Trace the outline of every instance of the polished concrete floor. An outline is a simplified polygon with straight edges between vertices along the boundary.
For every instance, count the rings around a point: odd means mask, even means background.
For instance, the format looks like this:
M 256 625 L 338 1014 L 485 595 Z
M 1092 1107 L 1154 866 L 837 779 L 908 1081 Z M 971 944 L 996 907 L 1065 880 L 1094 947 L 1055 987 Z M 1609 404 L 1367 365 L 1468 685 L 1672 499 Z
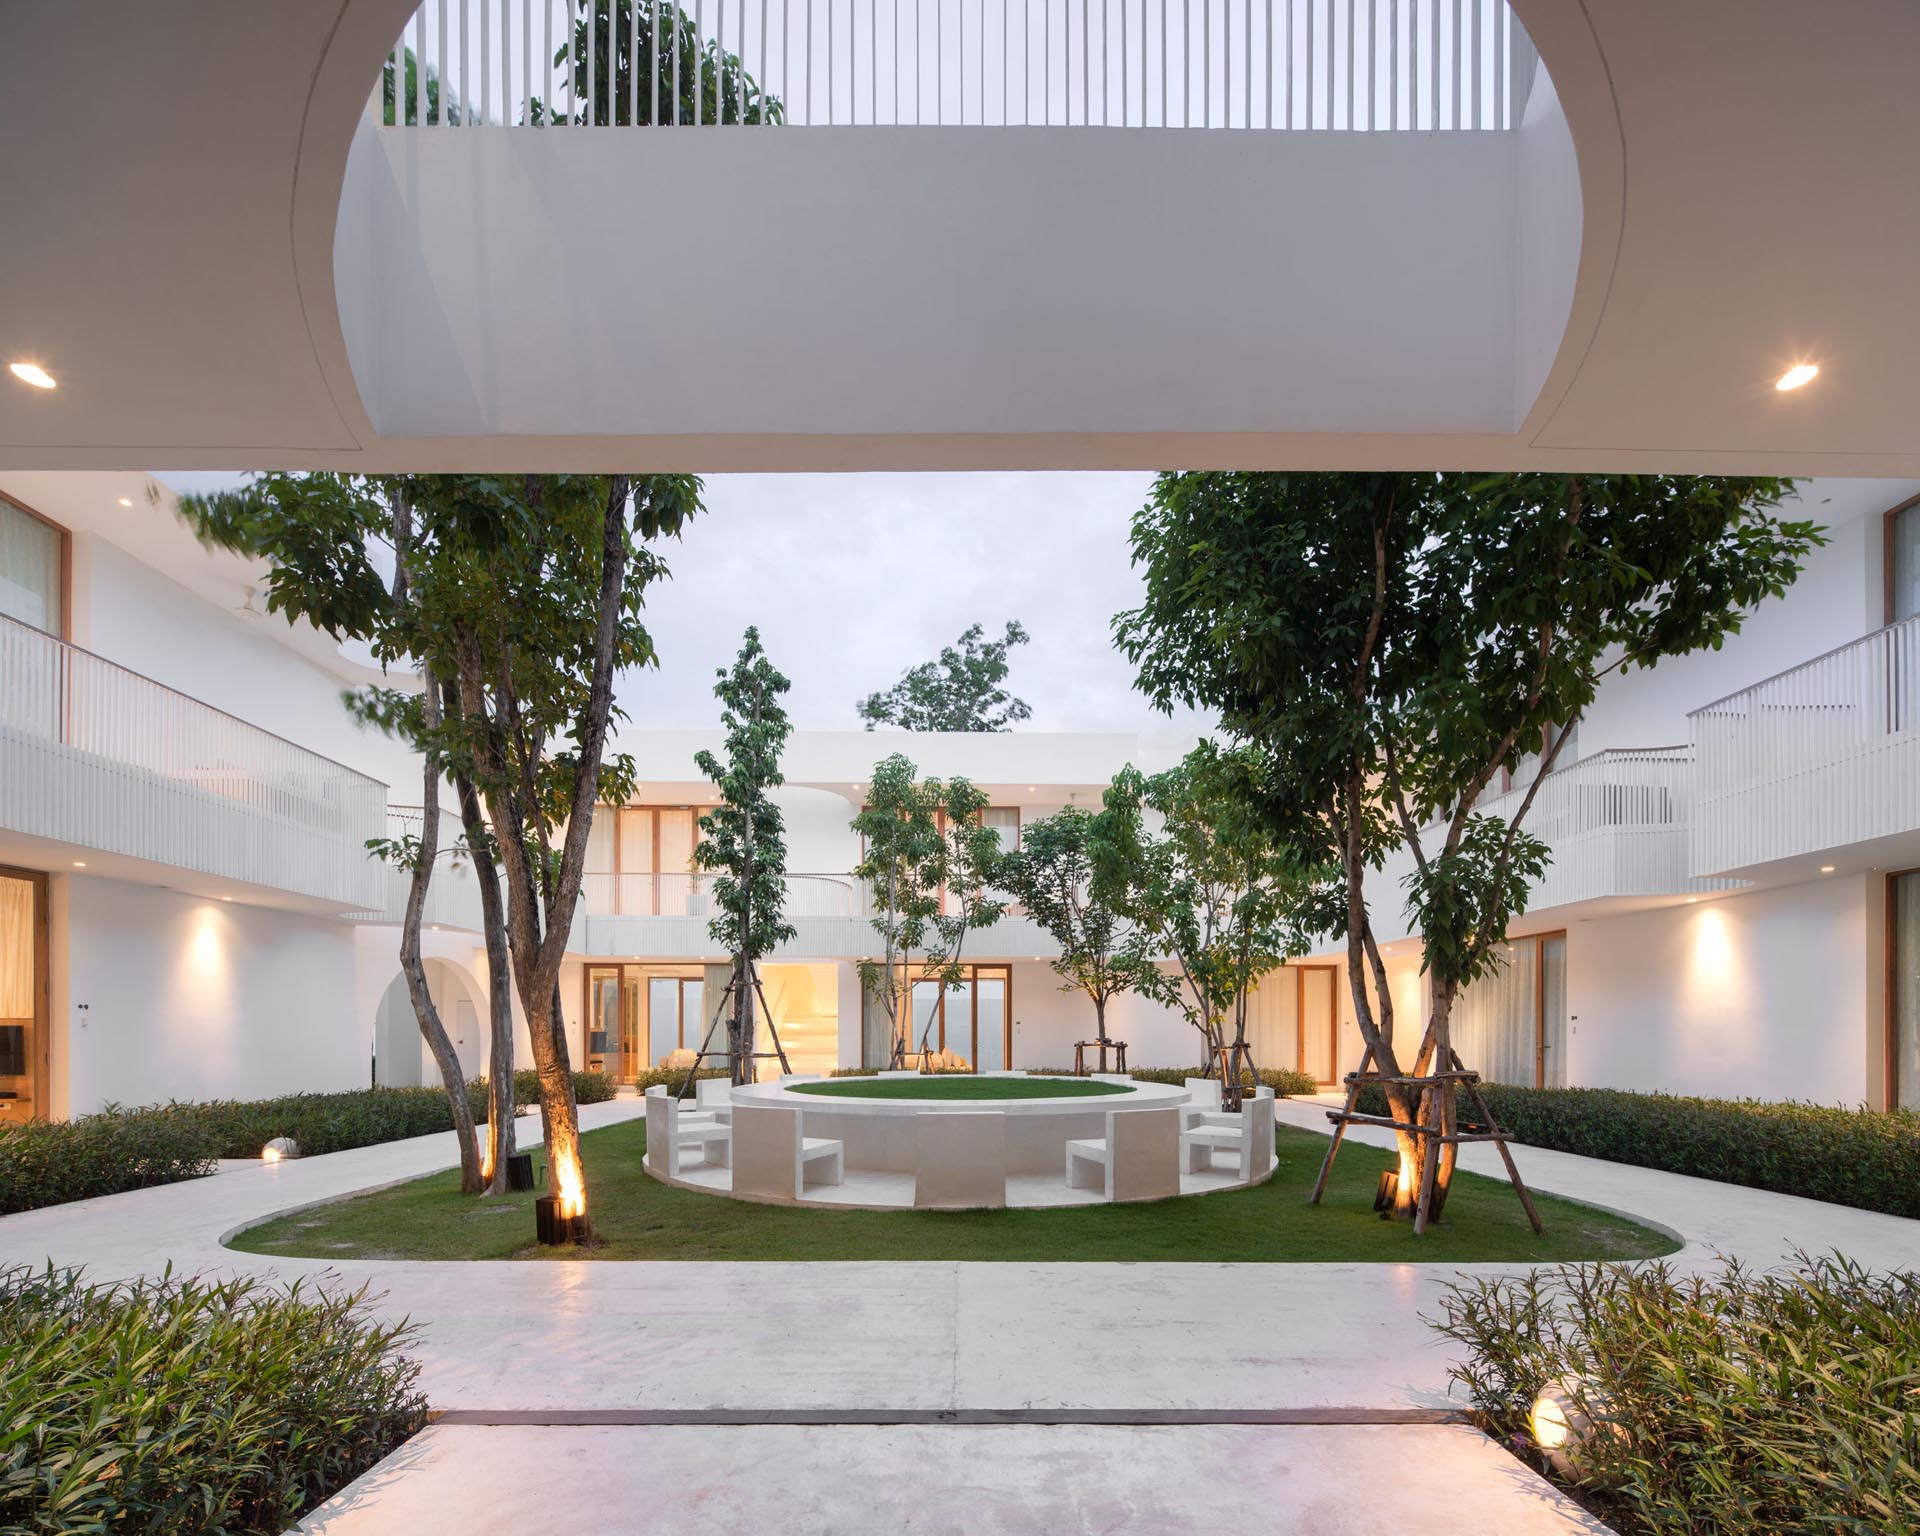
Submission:
M 266 1217 L 451 1165 L 451 1137 L 439 1136 L 299 1161 L 0 1219 L 0 1261 L 80 1263 L 102 1278 L 159 1271 L 334 1275 L 378 1292 L 382 1310 L 417 1322 L 424 1385 L 435 1408 L 486 1418 L 520 1412 L 668 1415 L 718 1410 L 765 1416 L 1104 1410 L 1136 1418 L 1190 1410 L 1327 1419 L 1448 1409 L 1448 1348 L 1422 1320 L 1459 1271 L 1447 1265 L 844 1263 L 424 1263 L 269 1259 L 223 1248 L 222 1236 Z M 1719 1252 L 1770 1265 L 1798 1250 L 1838 1250 L 1875 1266 L 1920 1266 L 1920 1222 L 1527 1148 L 1515 1156 L 1533 1187 L 1649 1220 L 1685 1238 L 1678 1266 L 1707 1266 Z M 591 1486 L 622 1487 L 626 1460 L 666 1445 L 691 1469 L 602 1529 L 699 1530 L 698 1508 L 726 1509 L 741 1476 L 714 1470 L 812 1444 L 881 1480 L 894 1444 L 873 1425 L 552 1424 L 536 1440 L 607 1460 L 583 1485 L 547 1478 L 548 1463 L 501 1452 L 531 1486 L 563 1492 L 556 1514 Z M 1054 1530 L 1181 1530 L 1182 1495 L 1211 1500 L 1197 1474 L 1153 1502 L 1100 1504 L 1097 1473 L 1128 1480 L 1128 1448 L 1199 1436 L 1205 1425 L 1113 1425 L 1075 1437 L 1040 1433 L 1069 1426 L 1025 1424 L 998 1441 L 1038 1490 L 1065 1463 L 1045 1448 L 1073 1443 L 1093 1463 L 1076 1502 L 1053 1506 Z M 400 1455 L 412 1479 L 379 1473 L 342 1506 L 364 1523 L 412 1499 L 445 1515 L 323 1529 L 523 1531 L 527 1523 L 467 1500 L 462 1445 L 512 1447 L 501 1426 L 465 1424 L 436 1429 Z M 1270 1482 L 1295 1447 L 1349 1439 L 1376 1446 L 1426 1425 L 1225 1425 L 1217 1442 L 1266 1446 L 1225 1460 L 1221 1476 L 1246 1516 L 1270 1525 L 1294 1505 Z M 882 1499 L 815 1530 L 958 1529 L 1032 1531 L 1019 1500 L 973 1505 L 961 1453 L 972 1432 L 929 1456 L 954 1492 L 905 1465 L 899 1484 L 923 1494 L 915 1525 Z M 1575 1530 L 1537 1482 L 1515 1473 L 1485 1494 L 1525 1530 Z M 1331 1504 L 1287 1530 L 1387 1529 L 1366 1514 L 1382 1476 L 1370 1478 L 1347 1526 Z M 1447 1462 L 1494 1452 L 1463 1430 L 1418 1445 Z M 587 1127 L 626 1119 L 641 1108 L 631 1100 L 585 1109 Z M 1323 1105 L 1287 1102 L 1281 1120 L 1324 1130 Z M 934 1424 L 906 1440 L 935 1443 L 966 1426 Z M 1471 1147 L 1462 1166 L 1495 1172 L 1489 1149 Z M 1300 1441 L 1278 1430 L 1325 1429 Z

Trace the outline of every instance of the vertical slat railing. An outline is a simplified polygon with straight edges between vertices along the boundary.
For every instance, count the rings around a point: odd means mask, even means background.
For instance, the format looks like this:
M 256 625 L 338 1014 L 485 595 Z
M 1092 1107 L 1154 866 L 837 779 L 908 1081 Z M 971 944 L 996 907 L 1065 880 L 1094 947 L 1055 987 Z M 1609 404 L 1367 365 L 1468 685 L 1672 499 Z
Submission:
M 1696 869 L 1733 869 L 1920 830 L 1920 617 L 1899 622 L 1693 712 L 1690 718 L 1700 766 L 1694 857 Z
M 542 122 L 601 126 L 738 124 L 1136 127 L 1363 132 L 1508 130 L 1519 124 L 1538 60 L 1505 0 L 684 0 L 434 0 L 423 0 L 382 65 L 394 82 L 391 102 L 376 102 L 378 121 L 388 126 L 512 125 L 532 122 L 531 102 L 543 102 Z M 781 107 L 778 116 L 750 112 L 745 81 Z M 707 102 L 706 60 L 729 60 Z
M 356 905 L 378 884 L 363 845 L 379 833 L 386 791 L 379 782 L 34 628 L 0 617 L 0 825 L 25 833 Z

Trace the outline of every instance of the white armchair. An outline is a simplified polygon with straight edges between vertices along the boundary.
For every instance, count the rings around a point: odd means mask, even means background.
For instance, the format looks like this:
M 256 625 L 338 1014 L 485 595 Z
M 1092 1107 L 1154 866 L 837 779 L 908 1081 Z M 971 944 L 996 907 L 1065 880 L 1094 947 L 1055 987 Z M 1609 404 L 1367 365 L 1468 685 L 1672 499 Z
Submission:
M 1172 1197 L 1180 1192 L 1178 1159 L 1181 1135 L 1177 1106 L 1168 1108 L 1106 1112 L 1104 1140 L 1071 1140 L 1066 1143 L 1065 1176 L 1069 1187 L 1101 1187 L 1108 1201 L 1139 1201 Z
M 1217 1155 L 1224 1151 L 1235 1158 L 1239 1182 L 1252 1183 L 1264 1179 L 1274 1164 L 1274 1099 L 1271 1089 L 1262 1088 L 1252 1097 L 1245 1099 L 1238 1114 L 1221 1111 L 1206 1112 L 1179 1134 L 1182 1166 L 1186 1173 L 1193 1174 L 1218 1170 Z
M 647 1138 L 646 1164 L 650 1169 L 669 1179 L 681 1177 L 684 1165 L 694 1161 L 686 1155 L 697 1151 L 700 1165 L 726 1167 L 729 1159 L 730 1129 L 714 1117 L 695 1112 L 682 1116 L 680 1103 L 660 1084 L 646 1090 Z

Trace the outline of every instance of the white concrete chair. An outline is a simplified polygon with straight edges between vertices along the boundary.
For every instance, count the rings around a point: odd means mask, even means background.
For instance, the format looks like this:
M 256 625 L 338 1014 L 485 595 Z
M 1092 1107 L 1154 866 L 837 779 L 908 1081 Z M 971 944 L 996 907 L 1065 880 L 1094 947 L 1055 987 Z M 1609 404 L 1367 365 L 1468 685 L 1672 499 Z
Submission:
M 1183 1128 L 1190 1129 L 1198 1125 L 1238 1126 L 1238 1113 L 1222 1109 L 1223 1094 L 1219 1083 L 1213 1082 L 1210 1100 L 1203 1099 L 1200 1103 L 1184 1106 L 1186 1111 Z M 1273 1098 L 1274 1089 L 1262 1086 L 1242 1098 L 1243 1105 L 1258 1097 Z M 1189 1079 L 1189 1084 L 1197 1081 Z
M 682 1117 L 680 1102 L 661 1084 L 646 1090 L 647 1137 L 646 1166 L 668 1179 L 681 1177 L 685 1153 L 697 1149 L 701 1165 L 726 1167 L 729 1159 L 729 1128 L 714 1118 L 696 1113 Z
M 838 1185 L 845 1181 L 844 1147 L 842 1141 L 803 1137 L 801 1111 L 782 1107 L 741 1103 L 734 1106 L 731 1149 L 734 1193 L 763 1196 L 788 1201 L 799 1201 L 812 1172 L 811 1182 Z
M 1006 1115 L 997 1111 L 956 1111 L 915 1115 L 914 1122 L 917 1144 L 914 1203 L 917 1208 L 942 1209 L 998 1208 L 1006 1206 L 1007 1172 Z
M 1073 1188 L 1102 1187 L 1107 1200 L 1116 1202 L 1154 1200 L 1179 1194 L 1179 1150 L 1182 1137 L 1178 1107 L 1108 1112 L 1105 1117 L 1106 1136 L 1101 1140 L 1071 1140 L 1066 1143 L 1066 1183 Z
M 731 1116 L 731 1094 L 733 1085 L 728 1078 L 704 1078 L 695 1080 L 695 1113 L 710 1116 L 722 1124 L 729 1123 Z
M 1274 1100 L 1271 1089 L 1262 1089 L 1244 1101 L 1238 1115 L 1215 1111 L 1179 1134 L 1182 1168 L 1188 1175 L 1217 1170 L 1217 1154 L 1224 1151 L 1234 1157 L 1239 1182 L 1252 1183 L 1264 1178 L 1274 1165 Z

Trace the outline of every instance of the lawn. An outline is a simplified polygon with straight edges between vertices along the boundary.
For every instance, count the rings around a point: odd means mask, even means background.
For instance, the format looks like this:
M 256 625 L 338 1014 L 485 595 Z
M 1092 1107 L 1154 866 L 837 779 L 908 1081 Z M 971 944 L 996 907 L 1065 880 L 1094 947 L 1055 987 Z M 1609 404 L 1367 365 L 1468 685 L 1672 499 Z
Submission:
M 958 1073 L 905 1079 L 854 1078 L 787 1085 L 792 1092 L 829 1097 L 868 1099 L 895 1099 L 967 1101 L 1087 1097 L 1133 1092 L 1127 1085 L 1076 1078 L 990 1077 Z
M 1146 1204 L 940 1213 L 839 1211 L 757 1205 L 665 1186 L 644 1174 L 645 1122 L 634 1120 L 588 1133 L 583 1140 L 599 1245 L 590 1249 L 542 1249 L 533 1243 L 532 1195 L 487 1199 L 461 1197 L 455 1171 L 282 1217 L 240 1233 L 231 1246 L 264 1255 L 423 1260 L 532 1259 L 784 1261 L 901 1260 L 1303 1262 L 1538 1262 L 1651 1257 L 1675 1251 L 1671 1239 L 1621 1218 L 1567 1202 L 1536 1196 L 1547 1232 L 1533 1235 L 1508 1185 L 1465 1173 L 1456 1176 L 1444 1220 L 1419 1239 L 1407 1223 L 1382 1221 L 1370 1208 L 1379 1171 L 1395 1163 L 1387 1151 L 1348 1142 L 1320 1209 L 1305 1204 L 1328 1139 L 1290 1126 L 1278 1129 L 1275 1179 L 1253 1189 Z

